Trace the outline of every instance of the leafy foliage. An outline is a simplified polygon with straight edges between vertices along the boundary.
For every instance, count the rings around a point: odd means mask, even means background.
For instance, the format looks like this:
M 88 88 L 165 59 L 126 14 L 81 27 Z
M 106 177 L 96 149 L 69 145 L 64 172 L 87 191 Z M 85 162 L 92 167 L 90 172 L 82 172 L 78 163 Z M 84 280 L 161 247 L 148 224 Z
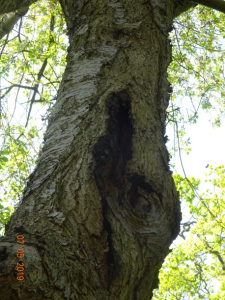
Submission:
M 29 175 L 34 167 L 37 158 L 41 151 L 41 141 L 46 124 L 45 123 L 47 119 L 56 98 L 55 98 L 65 65 L 65 54 L 67 43 L 65 23 L 61 9 L 58 1 L 52 0 L 38 2 L 31 6 L 27 15 L 21 19 L 12 32 L 4 39 L 0 41 L 0 48 L 2 49 L 0 55 L 0 71 L 1 86 L 0 103 L 0 131 L 1 135 L 0 140 L 1 144 L 0 153 L 0 208 L 2 212 L 0 219 L 0 230 L 7 221 L 12 211 L 12 207 L 19 198 Z M 35 113 L 40 115 L 40 111 L 45 111 L 42 120 L 35 121 Z M 8 202 L 11 206 L 7 207 Z
M 183 223 L 183 229 L 180 235 L 185 240 L 178 244 L 168 256 L 160 272 L 160 281 L 159 290 L 155 292 L 154 299 L 167 299 L 171 300 L 180 299 L 202 299 L 221 300 L 225 298 L 225 260 L 224 262 L 225 252 L 224 242 L 225 238 L 225 205 L 224 201 L 225 189 L 225 167 L 222 165 L 213 169 L 210 165 L 206 181 L 209 187 L 197 200 L 195 197 L 191 187 L 184 178 L 179 175 L 174 176 L 176 186 L 180 193 L 182 201 L 186 203 L 189 209 L 190 215 L 190 221 Z M 197 191 L 200 181 L 191 178 L 189 180 Z
M 173 61 L 170 67 L 169 78 L 173 84 L 174 88 L 172 99 L 180 99 L 189 96 L 191 103 L 193 113 L 189 110 L 186 122 L 196 122 L 200 108 L 208 110 L 212 108 L 216 110 L 218 118 L 224 116 L 225 103 L 224 96 L 224 55 L 225 51 L 224 46 L 224 26 L 225 16 L 224 14 L 202 6 L 198 6 L 189 13 L 186 13 L 174 22 L 174 29 L 171 35 L 173 46 Z M 195 96 L 195 102 L 191 101 Z M 186 115 L 186 112 L 179 117 Z
M 212 126 L 220 126 L 221 122 L 225 115 L 225 95 L 224 78 L 225 74 L 224 61 L 225 45 L 224 40 L 225 36 L 224 31 L 225 14 L 219 12 L 199 5 L 197 7 L 183 14 L 174 21 L 174 29 L 170 35 L 173 47 L 172 60 L 168 72 L 168 78 L 173 87 L 173 92 L 168 110 L 168 124 L 173 126 L 176 133 L 174 139 L 178 135 L 180 138 L 181 147 L 186 149 L 187 153 L 191 150 L 190 143 L 186 146 L 185 135 L 185 128 L 187 124 L 195 124 L 203 111 L 208 111 L 210 120 L 213 115 Z M 174 144 L 172 151 L 178 151 L 178 144 Z

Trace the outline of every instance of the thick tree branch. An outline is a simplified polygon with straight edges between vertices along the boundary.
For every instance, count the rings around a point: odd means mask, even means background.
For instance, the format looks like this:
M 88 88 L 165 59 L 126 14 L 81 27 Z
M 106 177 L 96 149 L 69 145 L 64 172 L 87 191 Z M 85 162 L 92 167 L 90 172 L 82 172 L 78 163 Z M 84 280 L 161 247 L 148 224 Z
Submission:
M 32 4 L 38 0 L 0 0 L 0 14 L 9 13 L 9 12 L 13 12 L 23 7 L 28 7 Z
M 29 8 L 30 7 L 23 7 L 13 12 L 11 12 L 4 15 L 0 23 L 0 39 L 1 39 L 12 30 L 14 26 L 20 18 L 26 14 Z
M 174 14 L 174 18 L 176 18 L 191 8 L 195 7 L 196 5 L 197 7 L 197 3 L 191 1 L 181 0 L 182 1 L 177 1 L 175 5 Z
M 198 4 L 215 9 L 216 10 L 225 13 L 225 1 L 221 0 L 197 0 L 193 1 L 185 0 L 180 0 L 176 1 L 174 13 L 174 18 L 176 18 L 191 8 L 197 6 Z
M 206 6 L 214 9 L 221 12 L 225 13 L 225 1 L 221 0 L 199 0 L 195 1 L 195 2 L 204 6 Z

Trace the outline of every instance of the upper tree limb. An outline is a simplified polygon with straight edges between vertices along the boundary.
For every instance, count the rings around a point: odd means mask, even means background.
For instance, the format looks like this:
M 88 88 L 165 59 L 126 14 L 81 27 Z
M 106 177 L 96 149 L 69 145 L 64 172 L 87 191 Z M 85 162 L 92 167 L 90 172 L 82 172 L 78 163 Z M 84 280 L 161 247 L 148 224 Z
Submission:
M 20 18 L 26 14 L 29 8 L 30 7 L 23 7 L 13 12 L 7 13 L 5 14 L 0 22 L 0 39 L 1 39 L 12 30 L 14 26 Z
M 209 7 L 221 12 L 225 13 L 225 1 L 221 0 L 199 0 L 195 1 L 197 4 L 201 4 L 201 5 Z
M 176 3 L 174 13 L 174 18 L 176 18 L 184 12 L 188 10 L 193 7 L 197 6 L 199 4 L 209 7 L 221 12 L 225 13 L 225 1 L 221 0 L 195 0 L 194 2 L 187 0 L 177 0 Z
M 38 0 L 0 0 L 0 14 L 8 13 L 14 11 L 15 11 L 23 7 L 28 7 L 33 3 L 37 1 Z

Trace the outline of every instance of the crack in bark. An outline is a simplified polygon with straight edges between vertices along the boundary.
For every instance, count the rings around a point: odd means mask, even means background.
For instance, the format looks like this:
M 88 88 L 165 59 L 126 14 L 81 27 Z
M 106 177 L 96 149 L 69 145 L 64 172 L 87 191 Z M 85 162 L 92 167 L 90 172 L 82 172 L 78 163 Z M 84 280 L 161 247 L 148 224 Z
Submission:
M 107 126 L 107 134 L 99 139 L 93 150 L 93 154 L 96 164 L 94 172 L 95 179 L 102 199 L 103 222 L 103 226 L 108 235 L 107 239 L 109 250 L 106 254 L 106 261 L 108 266 L 109 284 L 113 276 L 116 276 L 118 272 L 118 267 L 120 263 L 120 259 L 113 247 L 112 236 L 112 231 L 110 223 L 107 219 L 108 204 L 106 198 L 109 194 L 112 188 L 116 189 L 124 195 L 125 177 L 126 166 L 128 161 L 132 158 L 132 139 L 133 129 L 132 120 L 130 116 L 131 103 L 131 99 L 127 91 L 125 90 L 118 92 L 114 92 L 109 98 L 106 104 L 108 109 L 109 118 Z
M 128 174 L 126 167 L 128 161 L 132 159 L 132 142 L 133 128 L 132 119 L 130 115 L 131 105 L 131 99 L 127 91 L 125 90 L 118 92 L 113 92 L 106 103 L 108 110 L 109 118 L 107 124 L 107 134 L 99 139 L 93 150 L 93 156 L 96 163 L 94 174 L 95 180 L 101 196 L 102 202 L 103 227 L 107 234 L 108 251 L 105 256 L 108 276 L 107 281 L 108 286 L 119 274 L 122 263 L 120 256 L 114 248 L 112 224 L 109 218 L 110 209 L 108 203 L 107 197 L 113 198 L 117 203 L 118 208 L 125 209 L 131 212 L 135 215 L 136 225 L 138 228 L 146 225 L 144 220 L 148 221 L 149 215 L 153 213 L 156 209 L 161 210 L 162 206 L 162 194 L 154 189 L 154 183 L 150 183 L 146 182 L 144 176 L 136 174 Z M 155 203 L 156 199 L 154 197 L 158 198 L 160 204 Z
M 137 174 L 136 174 L 129 179 L 129 180 L 132 184 L 132 188 L 136 190 L 137 190 L 137 187 L 139 187 L 144 190 L 150 193 L 156 193 L 162 205 L 162 194 L 158 192 L 153 188 L 151 184 L 146 182 L 144 176 L 140 176 Z
M 0 262 L 6 260 L 8 258 L 7 247 L 6 246 L 2 246 L 0 249 Z

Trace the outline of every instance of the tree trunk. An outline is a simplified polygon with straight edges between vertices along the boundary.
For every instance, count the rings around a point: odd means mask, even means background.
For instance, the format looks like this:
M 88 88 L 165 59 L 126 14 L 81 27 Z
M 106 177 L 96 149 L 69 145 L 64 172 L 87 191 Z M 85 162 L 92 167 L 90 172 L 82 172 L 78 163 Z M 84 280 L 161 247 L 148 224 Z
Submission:
M 179 199 L 168 165 L 168 153 L 164 144 L 165 122 L 165 111 L 168 105 L 170 89 L 166 71 L 171 59 L 171 48 L 168 35 L 172 22 L 173 3 L 165 0 L 133 1 L 125 0 L 118 2 L 103 0 L 76 1 L 61 0 L 69 31 L 70 45 L 68 49 L 67 65 L 56 103 L 50 117 L 42 153 L 35 171 L 31 175 L 20 204 L 7 226 L 5 236 L 0 239 L 0 268 L 1 300 L 18 299 L 20 294 L 22 299 L 50 299 L 143 300 L 151 299 L 153 290 L 158 284 L 158 272 L 169 250 L 170 243 L 177 237 L 181 217 Z M 24 281 L 17 280 L 17 262 L 24 262 Z M 24 249 L 24 258 L 16 258 L 17 248 Z M 24 245 L 17 243 L 17 235 L 24 235 Z

